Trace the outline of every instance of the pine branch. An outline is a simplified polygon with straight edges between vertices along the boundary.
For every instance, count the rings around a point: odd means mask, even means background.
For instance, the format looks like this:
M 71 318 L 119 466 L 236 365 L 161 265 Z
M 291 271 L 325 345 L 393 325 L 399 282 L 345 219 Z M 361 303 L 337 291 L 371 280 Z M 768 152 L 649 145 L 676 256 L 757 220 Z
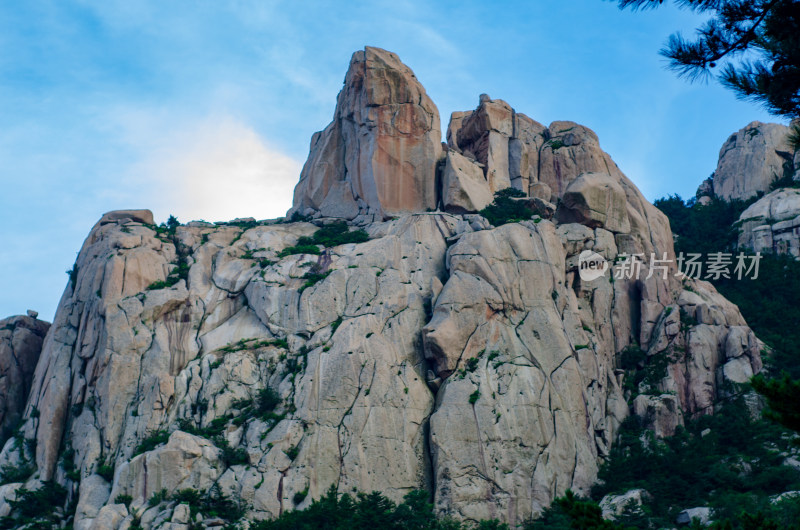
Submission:
M 724 4 L 724 0 L 673 0 L 676 5 L 681 8 L 689 9 L 693 11 L 700 12 L 715 9 L 720 9 L 721 5 Z M 630 8 L 635 11 L 640 10 L 656 9 L 664 4 L 664 0 L 619 0 L 618 4 L 620 9 Z
M 692 42 L 685 40 L 679 33 L 670 36 L 667 46 L 661 50 L 660 54 L 670 60 L 669 68 L 677 72 L 679 76 L 695 80 L 708 75 L 708 69 L 716 66 L 716 62 L 728 56 L 745 51 L 759 40 L 758 30 L 770 12 L 781 0 L 772 0 L 760 11 L 751 25 L 746 29 L 733 29 L 735 23 L 741 21 L 745 14 L 740 5 L 731 8 L 728 15 L 737 19 L 720 16 L 720 19 L 713 19 L 704 25 L 699 31 L 701 38 Z M 734 35 L 728 35 L 731 31 Z

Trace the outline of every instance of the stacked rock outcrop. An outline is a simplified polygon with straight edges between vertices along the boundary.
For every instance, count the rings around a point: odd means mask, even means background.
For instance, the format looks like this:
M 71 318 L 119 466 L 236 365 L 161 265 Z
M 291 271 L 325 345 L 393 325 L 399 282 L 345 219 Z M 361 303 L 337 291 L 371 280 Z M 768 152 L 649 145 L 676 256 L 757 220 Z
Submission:
M 332 486 L 340 492 L 377 490 L 396 500 L 415 488 L 429 491 L 439 512 L 470 521 L 494 517 L 515 524 L 537 513 L 568 489 L 587 492 L 625 417 L 637 412 L 663 436 L 690 415 L 710 413 L 729 382 L 739 382 L 760 369 L 759 343 L 735 308 L 708 284 L 677 278 L 670 225 L 601 149 L 593 131 L 568 121 L 542 126 L 498 100 L 483 97 L 476 110 L 452 115 L 446 152 L 441 146 L 437 110 L 411 71 L 389 52 L 370 47 L 353 56 L 332 124 L 315 137 L 290 210 L 307 220 L 189 224 L 172 229 L 155 227 L 149 211 L 111 212 L 95 225 L 82 248 L 44 344 L 19 432 L 0 451 L 0 467 L 32 464 L 30 477 L 0 487 L 0 514 L 8 513 L 15 492 L 51 479 L 66 487 L 74 528 L 177 528 L 188 514 L 167 496 L 188 488 L 238 498 L 250 519 L 270 518 L 307 505 Z M 556 215 L 494 226 L 475 212 L 506 186 L 551 205 Z M 640 254 L 643 275 L 581 279 L 580 255 L 588 249 L 611 264 L 632 254 Z M 632 389 L 620 367 L 620 354 L 634 347 L 644 352 L 639 369 L 654 361 L 667 367 L 658 377 Z M 316 231 L 346 219 L 368 234 L 324 246 Z M 661 272 L 646 274 L 655 261 L 666 264 Z

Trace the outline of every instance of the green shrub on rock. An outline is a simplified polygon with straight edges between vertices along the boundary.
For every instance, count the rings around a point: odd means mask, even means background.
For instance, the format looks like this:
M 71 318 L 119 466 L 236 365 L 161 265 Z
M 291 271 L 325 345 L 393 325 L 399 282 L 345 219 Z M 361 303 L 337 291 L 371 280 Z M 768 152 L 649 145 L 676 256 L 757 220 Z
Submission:
M 515 200 L 526 197 L 523 192 L 514 188 L 506 188 L 495 193 L 495 198 L 493 203 L 480 211 L 480 214 L 488 220 L 493 226 L 498 226 L 509 223 L 523 221 L 531 219 L 535 212 L 531 209 L 525 201 Z

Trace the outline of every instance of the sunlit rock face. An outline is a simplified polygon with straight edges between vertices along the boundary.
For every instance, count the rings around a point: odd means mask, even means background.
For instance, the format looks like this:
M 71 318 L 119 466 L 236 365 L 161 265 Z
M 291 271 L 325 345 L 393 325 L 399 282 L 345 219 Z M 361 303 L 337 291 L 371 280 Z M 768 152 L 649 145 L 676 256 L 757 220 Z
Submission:
M 339 94 L 333 122 L 324 130 L 312 136 L 310 153 L 295 191 L 293 211 L 301 213 L 319 212 L 323 215 L 353 219 L 360 213 L 376 221 L 395 214 L 435 209 L 438 201 L 435 176 L 437 162 L 442 154 L 440 117 L 437 109 L 411 70 L 395 54 L 378 48 L 367 47 L 353 55 L 343 89 Z
M 696 193 L 697 199 L 704 203 L 714 196 L 726 200 L 747 200 L 774 190 L 780 179 L 800 181 L 800 152 L 790 142 L 791 128 L 781 124 L 754 121 L 732 134 L 723 144 L 720 149 L 717 167 L 712 176 L 701 183 Z
M 793 151 L 788 142 L 789 128 L 781 124 L 771 123 L 762 123 L 756 121 L 749 124 L 729 137 L 720 150 L 719 161 L 713 176 L 713 191 L 715 195 L 726 200 L 735 199 L 748 199 L 760 193 L 768 193 L 773 182 L 786 174 L 793 175 Z
M 437 111 L 409 69 L 391 53 L 371 47 L 354 55 L 332 124 L 315 138 L 292 207 L 308 221 L 240 221 L 222 224 L 195 222 L 170 230 L 155 227 L 148 211 L 112 212 L 103 216 L 87 237 L 42 348 L 18 437 L 9 440 L 0 453 L 0 466 L 31 463 L 31 477 L 0 491 L 0 497 L 51 478 L 68 488 L 76 528 L 127 528 L 136 519 L 146 528 L 173 528 L 187 517 L 180 505 L 147 503 L 157 491 L 213 490 L 241 500 L 250 519 L 270 518 L 308 505 L 332 486 L 341 492 L 378 490 L 396 501 L 415 488 L 429 491 L 438 511 L 467 521 L 495 517 L 514 525 L 537 513 L 569 488 L 586 493 L 624 418 L 635 412 L 659 435 L 667 435 L 688 416 L 712 412 L 716 396 L 760 369 L 759 343 L 736 309 L 708 284 L 677 278 L 670 225 L 601 149 L 595 133 L 580 125 L 559 121 L 545 128 L 498 100 L 482 97 L 477 110 L 453 115 L 442 150 Z M 475 212 L 508 185 L 553 208 L 549 219 L 538 217 L 495 227 Z M 581 280 L 579 255 L 588 249 L 611 264 L 629 254 L 641 254 L 643 275 Z M 366 231 L 370 240 L 322 247 L 308 242 L 321 227 L 344 219 Z M 633 349 L 641 353 L 640 365 L 664 364 L 657 378 L 633 390 L 620 366 L 621 353 Z M 662 274 L 646 275 L 654 259 L 670 262 Z M 10 506 L 0 499 L 0 514 Z

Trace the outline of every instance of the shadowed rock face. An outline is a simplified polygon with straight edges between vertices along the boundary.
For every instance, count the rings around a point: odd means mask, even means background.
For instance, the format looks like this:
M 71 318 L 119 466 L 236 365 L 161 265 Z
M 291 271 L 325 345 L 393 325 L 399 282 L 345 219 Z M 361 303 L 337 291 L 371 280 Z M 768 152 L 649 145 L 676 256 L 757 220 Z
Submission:
M 295 190 L 293 212 L 320 211 L 322 215 L 353 219 L 360 213 L 381 221 L 385 216 L 405 212 L 425 211 L 437 207 L 437 192 L 435 182 L 436 164 L 441 155 L 441 134 L 439 112 L 412 71 L 394 54 L 378 48 L 368 47 L 353 55 L 343 88 L 338 97 L 333 121 L 325 130 L 314 135 L 309 156 Z
M 50 326 L 49 323 L 26 316 L 16 316 L 0 320 L 0 443 L 4 442 L 21 419 L 31 385 L 33 374 L 41 352 L 43 340 Z
M 750 249 L 757 252 L 788 254 L 796 258 L 800 258 L 800 190 L 794 189 L 782 189 L 774 191 L 763 197 L 747 208 L 741 215 L 739 219 L 741 230 L 739 235 L 738 244 L 740 248 Z
M 109 212 L 94 226 L 82 248 L 36 368 L 20 434 L 37 444 L 6 443 L 0 454 L 0 466 L 32 460 L 37 468 L 27 485 L 51 478 L 66 486 L 77 501 L 74 528 L 128 528 L 137 513 L 145 527 L 167 529 L 187 515 L 172 503 L 149 507 L 146 502 L 156 491 L 216 487 L 246 504 L 251 518 L 268 518 L 307 505 L 333 485 L 340 492 L 379 490 L 396 501 L 415 488 L 432 492 L 438 512 L 469 520 L 497 517 L 514 525 L 537 513 L 569 488 L 587 493 L 624 417 L 636 412 L 660 435 L 670 434 L 686 415 L 709 413 L 728 382 L 740 382 L 760 369 L 760 344 L 737 310 L 707 283 L 676 279 L 674 265 L 646 279 L 651 259 L 675 258 L 668 222 L 618 169 L 588 128 L 563 121 L 543 127 L 500 101 L 483 97 L 477 110 L 455 115 L 447 132 L 450 144 L 443 165 L 436 110 L 412 74 L 392 53 L 369 48 L 354 55 L 332 124 L 312 140 L 312 151 L 295 193 L 295 212 L 316 217 L 312 222 L 189 223 L 170 234 L 154 229 L 150 211 Z M 496 227 L 471 212 L 508 184 L 528 192 L 532 201 L 561 200 L 553 220 L 537 218 Z M 353 218 L 369 233 L 370 241 L 316 249 L 320 253 L 294 254 L 292 248 L 334 218 Z M 627 347 L 641 347 L 649 363 L 670 359 L 661 379 L 636 389 L 641 398 L 629 406 L 618 356 Z M 581 280 L 578 256 L 588 249 L 612 263 L 623 254 L 642 254 L 644 274 L 637 278 Z M 268 388 L 278 396 L 272 408 L 259 411 L 259 397 Z M 74 449 L 75 471 L 63 469 L 65 441 Z M 3 497 L 20 483 L 0 491 L 0 515 L 10 509 Z M 459 213 L 424 212 L 443 202 Z M 118 495 L 131 495 L 130 509 L 114 502 Z M 115 467 L 113 477 L 99 470 L 101 464 Z M 436 164 L 444 177 L 440 192 Z

